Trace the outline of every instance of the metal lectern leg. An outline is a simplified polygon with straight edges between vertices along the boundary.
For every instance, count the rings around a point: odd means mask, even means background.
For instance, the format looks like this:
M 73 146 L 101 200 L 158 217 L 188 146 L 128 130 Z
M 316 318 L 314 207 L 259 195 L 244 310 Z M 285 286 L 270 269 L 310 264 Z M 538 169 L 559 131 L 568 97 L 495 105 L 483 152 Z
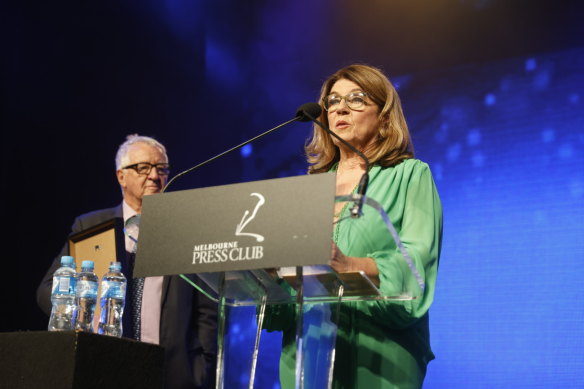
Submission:
M 257 314 L 257 328 L 254 348 L 252 358 L 252 362 L 251 366 L 250 375 L 249 389 L 253 389 L 257 364 L 257 360 L 259 351 L 259 347 L 266 307 L 267 297 L 266 293 L 261 297 L 260 308 Z
M 338 331 L 335 331 L 334 339 L 331 351 L 330 363 L 329 367 L 327 383 L 327 388 L 332 388 L 333 373 L 334 369 L 334 365 L 336 353 L 336 338 Z M 334 319 L 333 323 L 338 327 L 339 318 L 340 314 L 340 310 L 344 289 L 343 285 L 339 282 L 337 282 L 337 298 L 338 296 L 337 305 L 334 314 Z
M 303 315 L 304 311 L 303 280 L 303 267 L 296 267 L 297 292 L 296 299 L 296 372 L 295 389 L 304 389 L 304 369 L 303 336 L 304 329 L 303 326 L 304 317 Z
M 225 293 L 225 272 L 219 273 L 218 292 L 218 332 L 217 336 L 218 346 L 217 358 L 216 377 L 216 389 L 224 389 L 224 375 L 225 353 L 224 347 L 225 327 L 226 320 Z

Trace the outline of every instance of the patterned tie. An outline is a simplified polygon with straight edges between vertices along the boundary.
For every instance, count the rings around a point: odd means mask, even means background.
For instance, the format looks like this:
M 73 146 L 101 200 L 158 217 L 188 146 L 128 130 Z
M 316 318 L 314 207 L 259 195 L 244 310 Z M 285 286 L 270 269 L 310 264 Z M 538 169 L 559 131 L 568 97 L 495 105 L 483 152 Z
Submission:
M 144 282 L 144 278 L 140 277 L 141 278 L 133 278 L 132 297 L 132 312 L 133 332 L 132 332 L 134 339 L 139 341 L 141 338 L 141 308 Z
M 132 319 L 132 335 L 135 340 L 140 340 L 141 330 L 141 308 L 144 282 L 144 278 L 131 278 L 132 285 L 130 298 Z M 133 272 L 135 261 L 135 254 L 137 250 L 137 242 L 139 231 L 139 226 L 140 216 L 136 215 L 126 220 L 124 232 L 130 238 L 133 243 L 129 260 L 131 271 Z

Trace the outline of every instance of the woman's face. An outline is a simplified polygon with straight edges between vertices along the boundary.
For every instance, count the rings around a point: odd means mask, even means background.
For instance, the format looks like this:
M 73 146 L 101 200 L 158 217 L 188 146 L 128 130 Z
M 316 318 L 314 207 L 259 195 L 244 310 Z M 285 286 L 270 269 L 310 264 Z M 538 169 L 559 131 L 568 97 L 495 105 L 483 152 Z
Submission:
M 349 108 L 346 99 L 341 99 L 340 103 L 335 105 L 336 109 L 334 112 L 327 111 L 329 125 L 332 131 L 361 151 L 365 150 L 369 146 L 376 140 L 379 128 L 379 107 L 375 104 L 367 97 L 365 97 L 365 103 L 361 108 L 353 109 Z M 329 95 L 335 95 L 341 97 L 354 93 L 365 92 L 355 83 L 345 79 L 340 79 L 332 87 Z M 333 137 L 333 141 L 337 146 L 341 146 L 339 141 Z

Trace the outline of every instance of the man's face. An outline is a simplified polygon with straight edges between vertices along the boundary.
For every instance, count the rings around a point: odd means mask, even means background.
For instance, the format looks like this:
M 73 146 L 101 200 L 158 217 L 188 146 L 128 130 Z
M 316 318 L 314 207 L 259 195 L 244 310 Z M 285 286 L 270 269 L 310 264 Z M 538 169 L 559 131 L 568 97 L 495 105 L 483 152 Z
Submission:
M 118 181 L 122 188 L 124 200 L 134 209 L 139 212 L 141 210 L 142 200 L 144 196 L 160 192 L 168 180 L 168 175 L 161 175 L 156 168 L 153 167 L 148 174 L 140 174 L 134 169 L 131 168 L 116 170 Z M 128 161 L 125 166 L 146 162 L 152 164 L 168 163 L 167 157 L 157 148 L 145 143 L 138 143 L 131 145 L 128 151 Z

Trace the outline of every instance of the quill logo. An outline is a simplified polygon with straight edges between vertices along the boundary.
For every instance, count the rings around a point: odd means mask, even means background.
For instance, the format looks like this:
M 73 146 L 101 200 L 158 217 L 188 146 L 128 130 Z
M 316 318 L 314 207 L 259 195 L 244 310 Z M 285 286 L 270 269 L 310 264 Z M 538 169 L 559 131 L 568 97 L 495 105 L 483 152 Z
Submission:
M 265 203 L 265 199 L 263 195 L 254 192 L 249 195 L 254 196 L 258 198 L 258 201 L 251 215 L 248 210 L 245 210 L 244 214 L 240 222 L 236 227 L 235 236 L 250 236 L 255 238 L 259 242 L 264 242 L 264 237 L 258 234 L 247 232 L 242 232 L 245 227 L 255 218 L 259 208 Z
M 229 261 L 256 260 L 263 258 L 264 253 L 262 245 L 248 246 L 240 246 L 240 241 L 225 241 L 212 243 L 195 245 L 193 249 L 193 257 L 192 264 L 201 264 L 220 263 Z M 251 232 L 243 232 L 248 225 L 257 215 L 258 211 L 265 203 L 265 199 L 262 194 L 253 192 L 249 195 L 257 198 L 258 200 L 252 212 L 246 209 L 241 220 L 236 226 L 235 231 L 235 236 L 248 236 L 254 238 L 258 242 L 263 242 L 265 239 L 263 235 Z

